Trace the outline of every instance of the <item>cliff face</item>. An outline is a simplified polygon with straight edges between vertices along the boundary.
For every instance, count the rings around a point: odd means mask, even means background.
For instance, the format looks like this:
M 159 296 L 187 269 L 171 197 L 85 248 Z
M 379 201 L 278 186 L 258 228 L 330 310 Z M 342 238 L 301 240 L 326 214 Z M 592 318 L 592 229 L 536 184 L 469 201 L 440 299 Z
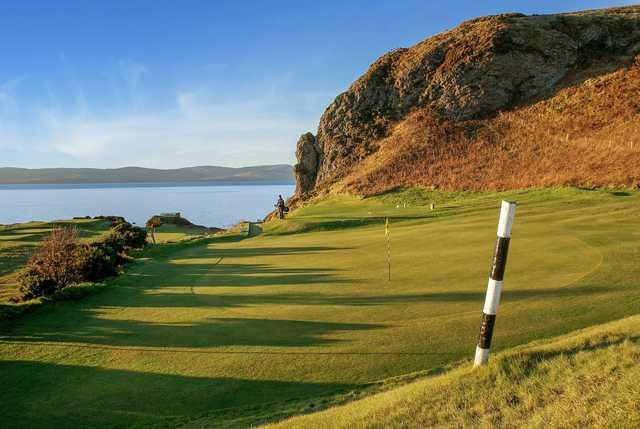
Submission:
M 306 133 L 301 136 L 298 141 L 296 151 L 296 157 L 298 162 L 294 167 L 294 173 L 296 180 L 296 189 L 295 194 L 302 197 L 306 197 L 313 189 L 315 185 L 322 154 L 315 137 L 312 133 Z
M 467 124 L 496 117 L 498 112 L 514 110 L 553 96 L 559 89 L 582 83 L 586 78 L 606 74 L 632 65 L 635 57 L 640 51 L 640 6 L 560 15 L 530 16 L 512 14 L 481 18 L 466 22 L 452 30 L 427 39 L 408 49 L 397 49 L 382 56 L 345 92 L 339 95 L 322 115 L 312 151 L 299 147 L 298 158 L 309 179 L 299 183 L 299 196 L 304 197 L 313 193 L 308 183 L 313 182 L 315 191 L 326 189 L 360 168 L 366 160 L 379 151 L 382 143 L 392 135 L 396 127 L 418 112 L 428 115 L 430 123 L 441 121 L 447 124 Z M 311 137 L 307 135 L 302 144 L 308 148 Z M 309 169 L 314 163 L 317 167 L 315 176 Z M 310 153 L 311 161 L 307 161 L 305 153 Z M 630 93 L 619 97 L 631 97 Z

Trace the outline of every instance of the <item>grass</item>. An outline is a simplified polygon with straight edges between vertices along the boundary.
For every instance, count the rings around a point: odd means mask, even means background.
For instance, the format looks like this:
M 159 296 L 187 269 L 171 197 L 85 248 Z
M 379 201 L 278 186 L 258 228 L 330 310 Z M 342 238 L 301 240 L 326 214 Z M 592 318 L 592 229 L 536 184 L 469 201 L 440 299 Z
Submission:
M 108 282 L 102 293 L 74 302 L 56 302 L 4 329 L 0 337 L 0 417 L 2 427 L 40 427 L 245 426 L 331 406 L 413 380 L 415 375 L 433 374 L 473 356 L 501 197 L 519 201 L 503 296 L 494 339 L 495 352 L 639 313 L 638 297 L 640 209 L 638 193 L 624 190 L 596 191 L 551 189 L 492 194 L 479 193 L 445 194 L 409 189 L 372 198 L 338 197 L 296 210 L 288 220 L 261 224 L 262 234 L 247 239 L 245 234 L 227 235 L 153 247 L 127 268 L 126 274 Z M 382 218 L 391 217 L 392 282 L 386 281 L 385 246 Z M 436 210 L 428 208 L 436 200 Z
M 54 227 L 71 226 L 78 228 L 82 240 L 90 241 L 99 239 L 108 232 L 111 226 L 111 221 L 95 219 L 78 219 L 76 220 L 64 220 L 52 222 L 31 222 L 22 224 L 6 225 L 0 229 L 0 304 L 4 304 L 17 293 L 17 285 L 15 280 L 18 269 L 23 266 L 40 242 Z M 156 239 L 158 244 L 172 243 L 204 237 L 209 233 L 207 229 L 198 227 L 174 225 L 167 225 L 156 228 Z
M 640 422 L 640 315 L 618 321 L 601 325 L 548 341 L 534 343 L 494 356 L 489 366 L 475 370 L 467 363 L 443 375 L 425 378 L 417 382 L 325 411 L 290 419 L 280 424 L 269 425 L 270 428 L 389 428 L 512 427 L 551 428 L 586 427 L 637 428 Z
M 157 227 L 155 233 L 156 240 L 157 244 L 176 242 L 198 238 L 208 235 L 209 233 L 208 229 L 203 227 L 186 226 L 169 224 L 164 224 L 159 227 Z M 147 240 L 151 240 L 150 236 Z
M 614 71 L 602 65 L 578 75 L 566 77 L 565 86 L 547 98 L 530 102 L 482 119 L 463 121 L 448 121 L 428 110 L 417 110 L 393 126 L 389 135 L 372 144 L 380 149 L 360 163 L 352 171 L 347 164 L 346 177 L 333 187 L 337 189 L 361 195 L 377 194 L 396 186 L 434 186 L 440 189 L 497 190 L 560 186 L 606 187 L 612 185 L 638 188 L 640 184 L 640 142 L 637 137 L 640 130 L 640 110 L 636 98 L 619 96 L 640 92 L 640 56 L 636 56 L 635 63 Z
M 22 224 L 0 226 L 0 304 L 5 303 L 18 292 L 15 279 L 17 270 L 23 265 L 43 238 L 50 233 L 53 228 L 63 226 L 72 226 L 78 228 L 81 238 L 86 241 L 90 241 L 98 239 L 109 230 L 111 223 L 104 220 L 83 219 L 77 220 L 50 222 L 33 222 Z

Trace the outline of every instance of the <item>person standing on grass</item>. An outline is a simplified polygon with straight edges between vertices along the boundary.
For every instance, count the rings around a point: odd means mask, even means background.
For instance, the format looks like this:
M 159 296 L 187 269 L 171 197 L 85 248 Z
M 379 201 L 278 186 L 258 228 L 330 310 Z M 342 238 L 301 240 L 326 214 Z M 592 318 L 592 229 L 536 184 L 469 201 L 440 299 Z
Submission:
M 281 195 L 279 195 L 278 200 L 276 204 L 276 206 L 278 213 L 278 218 L 280 219 L 284 219 L 285 213 L 285 204 L 284 200 Z

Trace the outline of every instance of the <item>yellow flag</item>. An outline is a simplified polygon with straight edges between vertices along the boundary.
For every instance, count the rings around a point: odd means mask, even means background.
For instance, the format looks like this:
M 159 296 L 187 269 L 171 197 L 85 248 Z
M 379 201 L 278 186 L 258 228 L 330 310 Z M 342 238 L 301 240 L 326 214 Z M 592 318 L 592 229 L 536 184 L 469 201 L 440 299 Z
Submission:
M 388 218 L 386 218 L 385 223 L 385 235 L 388 236 L 389 234 L 389 222 Z

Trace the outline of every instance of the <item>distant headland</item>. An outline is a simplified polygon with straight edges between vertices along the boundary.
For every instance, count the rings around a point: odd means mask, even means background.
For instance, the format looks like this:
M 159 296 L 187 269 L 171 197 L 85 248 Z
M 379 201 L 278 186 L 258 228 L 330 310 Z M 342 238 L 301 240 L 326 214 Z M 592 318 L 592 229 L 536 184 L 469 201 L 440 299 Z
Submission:
M 283 164 L 273 165 L 253 166 L 236 168 L 215 166 L 201 166 L 172 169 L 155 169 L 139 167 L 127 167 L 111 169 L 77 168 L 51 168 L 33 169 L 6 167 L 0 169 L 0 184 L 42 184 L 87 183 L 121 183 L 142 182 L 146 183 L 161 182 L 287 182 L 293 183 L 293 169 L 291 165 Z

